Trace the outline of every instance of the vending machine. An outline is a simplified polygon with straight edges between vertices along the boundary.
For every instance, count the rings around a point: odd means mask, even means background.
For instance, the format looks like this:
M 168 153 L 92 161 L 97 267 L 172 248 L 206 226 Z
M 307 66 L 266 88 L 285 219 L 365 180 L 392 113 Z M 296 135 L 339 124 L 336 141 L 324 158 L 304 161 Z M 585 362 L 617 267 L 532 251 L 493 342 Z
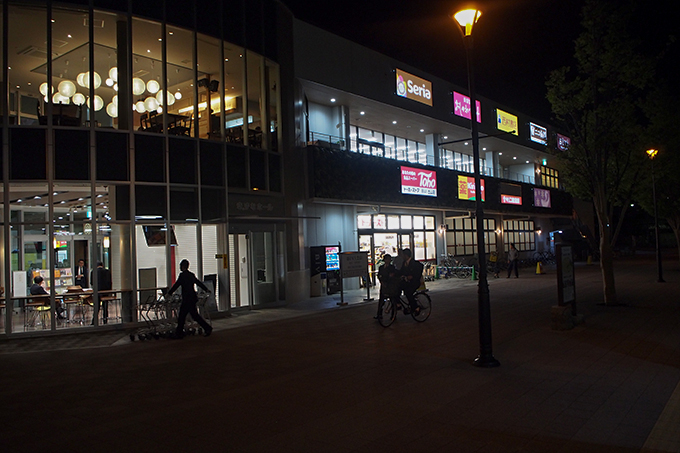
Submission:
M 341 284 L 340 277 L 340 256 L 341 248 L 338 244 L 334 246 L 318 246 L 310 247 L 310 272 L 311 282 L 310 295 L 316 296 L 335 293 L 340 291 Z

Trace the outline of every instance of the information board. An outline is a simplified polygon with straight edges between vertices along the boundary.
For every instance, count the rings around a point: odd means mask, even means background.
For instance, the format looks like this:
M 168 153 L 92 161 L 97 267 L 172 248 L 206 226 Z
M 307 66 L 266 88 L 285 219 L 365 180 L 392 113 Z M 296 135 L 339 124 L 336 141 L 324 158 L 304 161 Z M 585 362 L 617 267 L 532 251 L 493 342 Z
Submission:
M 344 278 L 360 277 L 367 276 L 368 272 L 368 252 L 342 252 L 340 255 L 340 263 L 341 277 Z

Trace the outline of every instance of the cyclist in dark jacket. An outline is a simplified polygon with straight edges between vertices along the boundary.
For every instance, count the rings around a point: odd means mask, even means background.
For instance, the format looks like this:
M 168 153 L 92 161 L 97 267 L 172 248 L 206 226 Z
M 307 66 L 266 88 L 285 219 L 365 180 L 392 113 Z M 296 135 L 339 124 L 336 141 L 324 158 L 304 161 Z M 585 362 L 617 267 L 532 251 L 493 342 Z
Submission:
M 411 250 L 407 248 L 403 250 L 404 259 L 405 259 L 404 263 L 400 270 L 400 274 L 402 279 L 401 283 L 401 287 L 409 302 L 411 312 L 418 314 L 419 310 L 414 294 L 421 284 L 421 280 L 424 268 L 423 264 L 413 259 Z

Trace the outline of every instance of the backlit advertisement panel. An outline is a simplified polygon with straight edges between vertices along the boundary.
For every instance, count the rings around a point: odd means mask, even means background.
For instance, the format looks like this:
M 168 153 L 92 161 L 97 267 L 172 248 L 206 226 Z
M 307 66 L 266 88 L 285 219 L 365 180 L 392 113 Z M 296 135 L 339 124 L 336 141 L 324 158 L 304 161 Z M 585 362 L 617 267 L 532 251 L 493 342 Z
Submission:
M 432 86 L 431 82 L 408 73 L 399 69 L 396 69 L 396 92 L 398 96 L 408 98 L 427 105 L 432 106 Z
M 406 194 L 437 197 L 436 170 L 425 170 L 416 168 L 401 166 L 401 193 Z
M 469 97 L 462 94 L 454 91 L 453 94 L 454 110 L 454 114 L 471 120 L 471 102 Z M 476 114 L 477 122 L 481 124 L 481 104 L 479 100 L 476 100 Z
M 458 175 L 458 198 L 462 200 L 476 200 L 475 178 L 470 176 L 464 176 Z M 485 192 L 484 179 L 481 179 L 481 189 L 482 201 L 485 201 Z
M 530 129 L 530 140 L 540 144 L 547 145 L 547 129 L 532 122 L 529 123 Z
M 497 109 L 497 129 L 502 131 L 511 133 L 514 135 L 519 136 L 518 129 L 518 120 L 517 116 L 508 113 L 502 110 Z
M 549 208 L 551 207 L 551 194 L 549 190 L 537 188 L 534 188 L 534 206 L 538 207 Z
M 501 203 L 504 204 L 518 205 L 522 205 L 521 186 L 513 184 L 504 183 L 500 183 L 499 187 L 501 196 Z
M 557 138 L 557 148 L 561 151 L 567 151 L 570 145 L 570 138 L 562 135 L 560 134 L 556 134 Z

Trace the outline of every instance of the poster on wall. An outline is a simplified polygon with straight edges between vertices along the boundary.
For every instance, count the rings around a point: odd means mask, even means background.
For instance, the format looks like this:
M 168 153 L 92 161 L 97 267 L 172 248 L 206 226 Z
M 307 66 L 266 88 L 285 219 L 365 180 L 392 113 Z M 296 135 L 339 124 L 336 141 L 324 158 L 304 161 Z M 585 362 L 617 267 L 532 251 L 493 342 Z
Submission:
M 549 208 L 551 207 L 551 194 L 549 190 L 537 188 L 534 188 L 534 206 L 538 207 Z
M 505 204 L 518 205 L 522 205 L 521 186 L 517 185 L 504 183 L 500 183 L 501 204 Z
M 469 97 L 455 91 L 453 92 L 454 112 L 455 115 L 463 117 L 467 119 L 471 119 L 471 101 Z M 475 104 L 476 106 L 476 114 L 477 122 L 481 124 L 481 104 L 479 100 L 476 100 Z
M 476 200 L 475 178 L 470 176 L 464 176 L 458 175 L 458 198 L 462 200 Z M 485 201 L 485 190 L 484 179 L 480 179 L 481 187 L 481 197 L 482 201 Z
M 437 189 L 436 170 L 425 170 L 411 167 L 401 166 L 401 193 L 405 194 L 427 196 L 437 197 Z
M 518 120 L 517 116 L 508 113 L 500 109 L 497 109 L 497 129 L 506 132 L 511 133 L 514 135 L 519 136 L 518 129 Z

